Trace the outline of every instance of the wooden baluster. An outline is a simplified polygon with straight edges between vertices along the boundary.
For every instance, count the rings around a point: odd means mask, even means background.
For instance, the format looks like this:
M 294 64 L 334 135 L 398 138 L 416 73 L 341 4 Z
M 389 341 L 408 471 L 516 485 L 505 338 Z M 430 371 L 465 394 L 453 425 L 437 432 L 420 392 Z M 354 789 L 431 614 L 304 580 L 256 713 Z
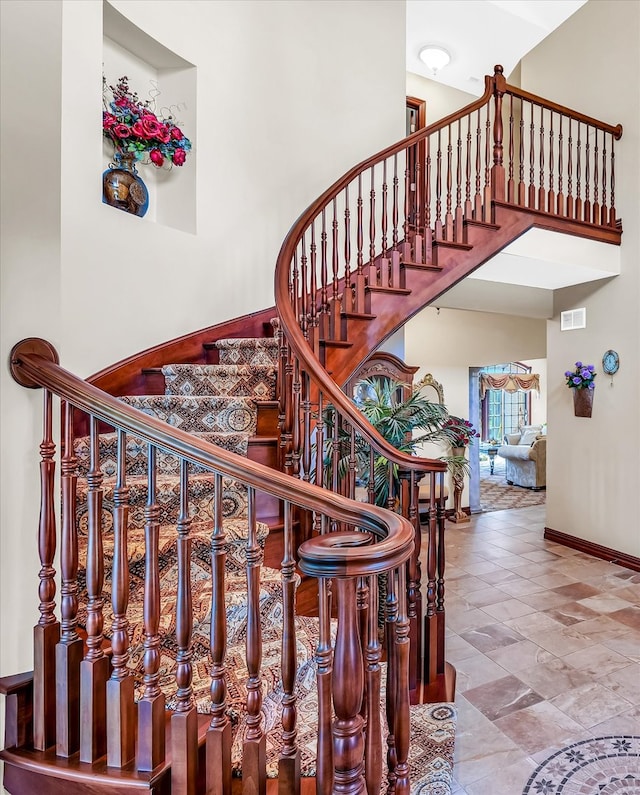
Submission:
M 319 598 L 319 637 L 316 652 L 318 700 L 318 730 L 316 784 L 316 795 L 329 795 L 333 792 L 334 774 L 334 761 L 333 742 L 331 726 L 332 720 L 332 699 L 333 653 L 330 632 L 331 597 L 326 578 L 320 578 L 318 582 Z M 326 517 L 323 517 L 322 525 L 326 527 Z
M 316 456 L 315 454 L 315 477 L 314 482 L 319 486 L 329 486 L 325 484 L 324 471 L 325 445 L 325 413 L 323 403 L 323 396 L 321 392 L 318 396 L 318 412 L 315 430 Z
M 423 185 L 422 166 L 423 158 L 418 157 L 415 163 L 415 192 L 414 201 L 415 205 L 416 227 L 413 256 L 416 263 L 423 263 L 424 259 L 424 240 L 425 234 L 423 214 L 424 214 L 424 204 L 422 198 L 422 189 Z
M 395 641 L 395 626 L 398 616 L 397 588 L 395 571 L 388 571 L 387 576 L 387 590 L 385 608 L 385 645 L 387 653 L 387 671 L 385 701 L 385 709 L 388 732 L 387 741 L 388 794 L 395 792 L 395 785 L 396 777 L 395 770 L 397 761 L 394 732 L 396 704 L 396 689 L 397 647 Z
M 445 669 L 445 661 L 444 657 L 446 628 L 445 621 L 445 554 L 446 550 L 445 543 L 445 528 L 446 514 L 444 492 L 444 472 L 438 476 L 440 497 L 436 507 L 436 516 L 438 540 L 437 565 L 436 605 L 437 625 L 438 629 L 437 670 L 437 674 L 443 674 Z
M 382 250 L 378 267 L 375 267 L 373 258 L 371 264 L 369 283 L 375 285 L 381 285 L 381 274 L 384 272 L 388 273 L 390 263 L 388 247 L 388 214 L 389 210 L 388 205 L 387 158 L 383 162 L 382 206 L 381 215 Z
M 514 135 L 513 97 L 513 96 L 511 93 L 509 96 L 509 163 L 507 187 L 507 201 L 512 204 L 515 203 L 514 159 L 515 148 Z
M 87 496 L 88 530 L 86 573 L 87 593 L 87 653 L 80 667 L 80 761 L 85 762 L 94 762 L 106 753 L 106 684 L 109 673 L 109 661 L 102 649 L 103 635 L 103 600 L 104 564 L 102 531 L 103 495 L 102 484 L 103 476 L 100 469 L 99 450 L 98 419 L 92 416 L 90 420 L 90 469 L 87 476 L 89 490 Z
M 564 154 L 563 147 L 564 143 L 563 134 L 563 115 L 560 113 L 559 126 L 559 134 L 558 139 L 559 155 L 558 164 L 559 168 L 558 173 L 558 191 L 556 212 L 558 216 L 564 216 L 565 210 L 565 203 L 563 191 L 564 159 Z
M 480 110 L 479 108 L 477 114 L 476 137 L 475 182 L 474 211 L 474 219 L 480 221 L 482 218 L 482 206 L 481 183 L 481 121 Z
M 369 619 L 369 587 L 367 578 L 363 577 L 358 577 L 356 592 L 356 607 L 358 630 L 360 638 L 360 642 L 363 653 L 363 665 L 366 674 L 366 650 L 368 645 Z M 363 720 L 363 725 L 366 741 L 367 717 L 367 709 L 368 705 L 367 696 L 367 681 L 365 676 L 363 683 L 363 696 L 361 705 L 360 714 Z
M 328 288 L 328 270 L 327 247 L 326 208 L 322 209 L 320 256 L 321 262 L 321 295 L 320 312 L 318 332 L 318 340 L 325 340 L 329 338 L 329 311 Z
M 611 187 L 610 192 L 610 200 L 609 223 L 610 226 L 615 228 L 616 224 L 615 193 L 615 157 L 614 146 L 615 140 L 612 135 L 611 144 L 611 174 L 610 183 Z
M 505 172 L 503 162 L 503 130 L 502 107 L 503 97 L 506 86 L 506 81 L 503 74 L 503 67 L 497 64 L 494 69 L 494 107 L 495 105 L 493 132 L 493 164 L 491 170 L 491 194 L 493 199 L 497 201 L 504 201 L 505 195 Z M 485 220 L 489 220 L 486 208 L 485 210 Z
M 582 221 L 583 213 L 583 204 L 581 196 L 581 125 L 580 121 L 577 121 L 577 127 L 578 131 L 577 136 L 576 172 L 576 190 L 575 213 L 575 218 Z
M 530 103 L 530 118 L 529 141 L 529 180 L 528 203 L 529 208 L 536 209 L 535 170 L 535 151 L 534 138 L 535 134 L 534 117 L 534 108 L 533 103 Z
M 138 736 L 137 769 L 143 771 L 152 771 L 165 760 L 165 697 L 159 686 L 160 668 L 160 637 L 158 633 L 160 616 L 159 539 L 159 525 L 160 508 L 156 500 L 156 448 L 150 443 L 148 448 L 147 501 L 144 514 L 145 522 L 145 567 L 143 615 L 144 625 L 144 655 L 143 659 L 144 681 L 144 690 L 142 698 L 138 703 Z
M 385 267 L 385 263 L 381 261 L 379 276 L 379 285 L 384 287 L 389 286 L 394 287 L 400 285 L 400 261 L 401 255 L 398 236 L 398 225 L 399 203 L 398 193 L 399 189 L 398 166 L 398 157 L 396 153 L 393 158 L 393 169 L 394 173 L 393 178 L 392 221 L 392 250 L 390 256 L 390 263 L 388 267 Z
M 376 203 L 375 180 L 375 173 L 373 165 L 370 170 L 369 214 L 369 265 L 371 266 L 375 263 L 376 255 Z M 360 311 L 364 311 L 364 287 L 367 283 L 367 279 L 363 277 L 361 296 Z
M 311 224 L 310 255 L 310 291 L 308 324 L 309 328 L 309 337 L 312 348 L 317 358 L 319 355 L 318 318 L 318 297 L 317 248 L 315 230 L 316 219 Z
M 349 199 L 349 184 L 344 189 L 345 204 L 344 215 L 344 288 L 342 303 L 342 312 L 345 313 L 356 311 L 355 305 L 353 285 L 351 275 L 351 215 Z
M 226 713 L 226 701 L 227 691 L 225 675 L 225 661 L 227 642 L 227 629 L 225 599 L 225 568 L 226 556 L 222 504 L 223 486 L 222 475 L 216 472 L 214 478 L 213 529 L 211 547 L 212 604 L 211 609 L 210 640 L 211 668 L 211 719 L 206 738 L 206 795 L 226 795 L 231 792 L 232 782 L 231 743 L 231 724 Z
M 339 283 L 338 232 L 337 203 L 334 197 L 332 204 L 333 208 L 332 229 L 332 292 L 330 302 L 330 328 L 329 339 L 338 341 L 341 337 L 341 308 L 339 292 Z
M 292 306 L 296 321 L 300 326 L 301 314 L 299 280 L 300 280 L 298 264 L 298 248 L 293 253 L 292 274 L 291 282 L 292 288 Z
M 468 114 L 467 119 L 466 154 L 465 187 L 466 194 L 465 199 L 464 212 L 465 218 L 470 220 L 472 217 L 473 207 L 471 199 L 471 165 L 472 143 L 471 122 L 472 116 Z
M 526 206 L 526 188 L 524 178 L 525 163 L 524 138 L 524 103 L 522 99 L 520 101 L 519 139 L 519 171 L 518 194 L 518 206 Z
M 375 504 L 376 498 L 375 473 L 375 452 L 373 448 L 369 446 L 369 458 L 368 491 L 368 504 Z
M 303 232 L 301 243 L 300 265 L 299 286 L 298 288 L 300 296 L 300 306 L 298 320 L 303 334 L 306 340 L 309 341 L 309 329 L 308 325 L 309 311 L 308 270 L 308 262 L 306 252 L 306 236 Z
M 352 425 L 346 425 L 349 435 L 349 455 L 348 462 L 347 485 L 346 495 L 351 499 L 355 499 L 356 475 L 357 468 L 356 449 L 356 431 Z
M 433 231 L 431 227 L 431 182 L 432 174 L 431 167 L 430 138 L 427 138 L 425 144 L 425 163 L 424 196 L 425 217 L 424 224 L 424 261 L 429 266 L 432 262 Z
M 34 749 L 44 751 L 56 741 L 56 668 L 56 645 L 60 638 L 60 625 L 55 615 L 55 570 L 53 566 L 56 547 L 56 530 L 54 490 L 55 470 L 55 445 L 52 434 L 52 393 L 45 389 L 43 393 L 43 437 L 40 447 L 40 474 L 41 496 L 38 535 L 38 547 L 40 563 L 38 595 L 40 617 L 34 628 L 33 736 Z
M 452 154 L 451 125 L 447 126 L 447 136 L 448 140 L 447 149 L 447 162 L 446 185 L 446 208 L 444 233 L 446 241 L 453 241 L 453 226 L 452 203 Z
M 287 396 L 285 426 L 287 433 L 283 434 L 284 452 L 284 461 L 285 471 L 288 475 L 293 473 L 293 446 L 294 424 L 294 413 L 293 388 L 294 372 L 293 355 L 289 349 L 287 359 L 285 363 L 285 373 L 284 386 Z
M 571 218 L 575 217 L 574 214 L 573 179 L 573 149 L 572 126 L 572 120 L 569 116 L 568 153 L 568 163 L 567 206 L 566 213 L 567 217 Z
M 592 218 L 586 220 L 590 220 L 597 225 L 600 221 L 599 187 L 598 181 L 599 177 L 598 141 L 598 129 L 594 127 L 594 151 L 593 166 L 594 188 L 593 195 Z
M 332 407 L 332 423 L 331 466 L 331 472 L 332 480 L 330 488 L 334 493 L 340 493 L 340 489 L 339 464 L 341 456 L 340 423 L 340 417 L 336 409 Z M 331 521 L 333 526 L 334 520 Z
M 409 633 L 409 625 L 406 608 L 406 583 L 405 570 L 402 566 L 398 571 L 397 601 L 398 605 L 397 616 L 395 624 L 394 681 L 395 685 L 394 690 L 395 703 L 394 708 L 394 722 L 393 726 L 395 757 L 395 786 L 394 791 L 395 795 L 409 795 L 410 790 L 408 756 L 409 752 L 410 726 L 408 677 L 409 671 L 409 652 L 410 648 Z
M 549 174 L 548 183 L 549 187 L 547 197 L 547 210 L 550 214 L 555 212 L 555 203 L 556 203 L 554 187 L 554 116 L 553 111 L 550 111 L 549 153 Z
M 177 688 L 175 709 L 171 719 L 171 791 L 183 795 L 195 795 L 196 789 L 198 762 L 198 718 L 192 690 L 192 656 L 191 647 L 193 627 L 193 612 L 191 580 L 191 540 L 189 536 L 192 520 L 189 516 L 188 497 L 189 488 L 188 477 L 188 463 L 186 459 L 180 459 L 180 509 L 177 525 L 177 588 L 176 611 L 176 643 L 178 649 L 176 659 L 176 680 Z
M 487 106 L 487 115 L 485 125 L 485 179 L 483 201 L 483 211 L 482 220 L 485 222 L 491 222 L 491 206 L 492 198 L 491 175 L 492 173 L 490 163 L 491 152 L 490 133 L 491 129 L 490 112 L 489 106 Z M 503 185 L 502 190 L 504 196 L 504 173 L 502 180 Z
M 282 710 L 282 748 L 279 759 L 278 774 L 278 788 L 280 795 L 293 795 L 300 792 L 300 753 L 297 742 L 297 699 L 295 693 L 296 659 L 295 606 L 295 595 L 296 581 L 292 519 L 292 505 L 288 502 L 284 503 L 284 553 L 281 565 L 282 579 L 283 609 L 282 662 L 283 705 Z
M 411 225 L 412 205 L 412 179 L 413 175 L 411 170 L 410 153 L 405 148 L 404 152 L 405 158 L 404 183 L 404 216 L 403 229 L 404 235 L 401 247 L 401 254 L 403 261 L 413 261 L 413 252 L 412 247 L 414 231 Z
M 242 765 L 243 792 L 260 795 L 266 793 L 266 739 L 261 726 L 262 686 L 260 674 L 262 658 L 262 639 L 259 598 L 260 594 L 261 551 L 257 539 L 254 488 L 248 487 L 248 538 L 246 550 L 247 560 L 247 612 L 246 657 L 248 677 L 247 681 L 246 732 L 243 744 Z
M 369 605 L 367 613 L 368 625 L 366 637 L 365 668 L 366 719 L 365 754 L 365 777 L 367 789 L 367 795 L 379 795 L 381 788 L 382 766 L 382 734 L 380 708 L 381 704 L 381 669 L 380 665 L 381 655 L 381 646 L 378 636 L 378 596 L 379 592 L 378 577 L 373 576 L 368 578 L 368 591 Z
M 421 650 L 421 638 L 419 614 L 420 590 L 420 564 L 419 560 L 420 530 L 419 519 L 417 522 L 417 491 L 414 472 L 404 471 L 400 473 L 402 515 L 410 521 L 414 528 L 414 551 L 407 564 L 408 577 L 407 596 L 407 606 L 410 636 L 412 649 L 415 653 L 411 655 L 409 665 L 409 686 L 413 691 L 417 688 L 421 674 L 418 663 Z
M 112 577 L 112 610 L 113 614 L 112 633 L 112 674 L 106 686 L 107 698 L 107 765 L 114 767 L 123 767 L 135 758 L 135 747 L 134 676 L 128 671 L 129 649 L 129 638 L 127 614 L 129 599 L 128 536 L 129 506 L 129 491 L 126 484 L 126 433 L 119 429 L 117 453 L 117 480 L 114 492 L 114 506 L 113 523 L 114 547 Z
M 442 178 L 441 174 L 442 166 L 441 135 L 441 130 L 438 130 L 438 141 L 436 159 L 436 208 L 435 231 L 435 240 L 439 241 L 443 240 L 443 226 L 441 214 L 442 210 L 441 193 L 441 187 Z
M 56 649 L 55 673 L 57 694 L 56 717 L 56 754 L 67 758 L 79 750 L 79 711 L 80 665 L 83 655 L 83 644 L 77 632 L 78 590 L 77 582 L 78 556 L 77 529 L 76 525 L 77 461 L 74 450 L 73 425 L 73 407 L 65 402 L 64 413 L 64 431 L 65 435 L 64 454 L 61 461 L 61 488 L 62 496 L 60 565 L 61 573 L 61 637 Z
M 546 210 L 545 171 L 545 160 L 544 121 L 544 109 L 541 105 L 540 110 L 540 126 L 539 133 L 540 139 L 539 162 L 539 176 L 538 199 L 538 209 L 543 212 Z
M 291 474 L 295 477 L 300 477 L 301 443 L 301 387 L 300 366 L 299 361 L 296 356 L 293 363 L 293 381 L 292 385 L 293 393 L 293 412 L 292 435 L 292 469 Z
M 313 440 L 312 435 L 311 386 L 309 376 L 307 372 L 303 371 L 301 375 L 301 401 L 302 411 L 303 433 L 302 458 L 302 473 L 304 481 L 311 482 L 312 478 L 311 465 Z
M 424 656 L 425 668 L 423 678 L 424 683 L 430 683 L 434 681 L 437 671 L 437 645 L 436 588 L 436 576 L 437 558 L 436 554 L 437 540 L 437 521 L 435 496 L 436 492 L 436 474 L 432 471 L 429 475 L 430 493 L 430 501 L 429 520 L 427 528 L 427 545 L 426 564 L 427 584 L 426 595 L 427 601 L 425 614 L 424 647 Z
M 364 308 L 364 293 L 365 279 L 363 267 L 364 263 L 363 254 L 364 239 L 363 216 L 362 174 L 358 174 L 358 181 L 357 216 L 357 261 L 355 278 L 353 283 L 354 291 L 354 303 L 355 311 L 362 312 Z
M 580 219 L 590 223 L 591 217 L 590 184 L 590 147 L 589 126 L 588 123 L 586 128 L 585 159 L 585 179 L 584 183 L 585 193 L 585 198 L 583 210 L 584 214 Z
M 364 680 L 363 659 L 356 614 L 356 580 L 353 576 L 334 579 L 333 585 L 337 598 L 338 625 L 335 647 L 335 670 L 341 673 L 333 680 L 333 696 L 335 716 L 333 727 L 334 757 L 334 791 L 350 795 L 360 794 L 366 790 L 363 772 L 364 750 L 363 721 L 360 713 Z
M 602 166 L 602 195 L 601 212 L 600 217 L 596 222 L 605 226 L 607 217 L 606 178 L 607 171 L 606 170 L 606 133 L 603 132 Z
M 456 149 L 457 153 L 456 162 L 456 198 L 455 221 L 454 227 L 455 233 L 455 241 L 461 243 L 464 241 L 463 215 L 462 210 L 462 148 L 461 125 L 461 119 L 458 119 L 458 125 L 457 144 Z

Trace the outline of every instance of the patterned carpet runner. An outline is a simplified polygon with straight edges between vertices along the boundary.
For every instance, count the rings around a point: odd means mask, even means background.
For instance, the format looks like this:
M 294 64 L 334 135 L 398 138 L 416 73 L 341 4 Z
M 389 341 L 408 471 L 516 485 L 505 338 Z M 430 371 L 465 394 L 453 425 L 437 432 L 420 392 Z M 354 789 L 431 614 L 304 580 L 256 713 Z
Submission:
M 219 365 L 165 365 L 165 394 L 121 397 L 123 402 L 224 448 L 246 456 L 249 438 L 256 433 L 257 401 L 275 399 L 278 347 L 275 339 L 231 339 L 218 341 Z M 223 518 L 227 552 L 225 574 L 227 629 L 228 712 L 233 728 L 233 759 L 235 774 L 240 775 L 247 691 L 246 638 L 247 609 L 246 554 L 248 505 L 246 487 L 231 478 L 223 478 Z M 189 484 L 193 625 L 192 652 L 194 697 L 199 712 L 210 712 L 211 531 L 215 479 L 212 473 L 190 465 Z M 160 507 L 159 571 L 162 601 L 160 621 L 161 649 L 161 685 L 170 708 L 174 705 L 176 664 L 175 615 L 177 597 L 176 526 L 180 507 L 179 458 L 159 451 L 157 457 L 156 501 Z M 147 443 L 138 437 L 128 435 L 126 469 L 130 503 L 128 543 L 130 582 L 129 610 L 130 660 L 138 698 L 143 690 L 143 618 L 145 562 L 145 509 L 147 501 Z M 451 791 L 456 714 L 452 703 L 411 706 L 411 743 L 410 770 L 412 795 L 448 795 Z M 281 571 L 262 566 L 259 599 L 263 641 L 261 675 L 264 683 L 263 726 L 267 741 L 267 774 L 275 778 L 282 744 L 281 725 L 283 694 L 280 678 L 282 630 Z M 317 729 L 316 648 L 318 636 L 317 618 L 296 616 L 298 741 L 301 752 L 301 775 L 315 776 Z M 104 625 L 107 637 L 112 623 L 111 594 L 114 494 L 117 465 L 117 433 L 101 434 L 99 441 L 100 467 L 103 474 L 103 539 L 105 564 Z M 84 566 L 87 550 L 87 477 L 90 448 L 88 437 L 74 440 L 80 478 L 78 484 L 80 627 L 86 623 L 86 588 Z M 263 549 L 270 528 L 258 522 L 258 542 Z M 385 724 L 384 693 L 381 698 L 381 721 Z

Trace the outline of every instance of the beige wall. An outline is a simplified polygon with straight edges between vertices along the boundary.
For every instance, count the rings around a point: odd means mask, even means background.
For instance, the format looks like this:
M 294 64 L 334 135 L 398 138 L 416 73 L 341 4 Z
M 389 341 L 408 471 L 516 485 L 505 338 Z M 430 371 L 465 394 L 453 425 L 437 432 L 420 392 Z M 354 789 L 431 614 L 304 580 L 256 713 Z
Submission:
M 473 95 L 439 83 L 417 74 L 408 72 L 406 76 L 406 91 L 408 96 L 412 96 L 426 101 L 426 114 L 427 126 L 475 101 L 477 97 Z
M 274 261 L 285 234 L 302 209 L 354 163 L 402 137 L 405 123 L 404 4 L 394 0 L 281 2 L 209 0 L 117 1 L 112 5 L 158 41 L 197 67 L 197 128 L 189 131 L 197 156 L 183 168 L 197 167 L 196 234 L 185 232 L 115 211 L 100 202 L 99 185 L 105 163 L 100 128 L 102 65 L 102 3 L 98 0 L 2 0 L 2 361 L 6 363 L 11 345 L 28 334 L 46 337 L 57 346 L 65 367 L 84 376 L 143 348 L 194 329 L 272 305 Z M 0 559 L 0 604 L 2 632 L 0 675 L 31 668 L 31 628 L 37 617 L 36 504 L 41 394 L 19 388 L 3 368 L 0 373 L 2 437 Z
M 591 0 L 522 61 L 522 87 L 611 123 L 623 123 L 624 137 L 616 145 L 616 205 L 624 230 L 621 252 L 621 275 L 609 281 L 556 291 L 553 317 L 548 324 L 548 392 L 547 525 L 554 529 L 640 557 L 640 491 L 637 486 L 640 481 L 640 330 L 638 308 L 640 301 L 640 229 L 640 194 L 637 187 L 640 176 L 640 92 L 637 85 L 640 74 L 640 3 L 623 0 Z M 563 374 L 577 360 L 595 364 L 598 373 L 592 419 L 574 418 L 571 392 L 564 384 Z M 560 333 L 559 312 L 582 306 L 587 308 L 587 329 Z M 609 347 L 619 351 L 622 365 L 612 384 L 602 372 L 601 358 Z

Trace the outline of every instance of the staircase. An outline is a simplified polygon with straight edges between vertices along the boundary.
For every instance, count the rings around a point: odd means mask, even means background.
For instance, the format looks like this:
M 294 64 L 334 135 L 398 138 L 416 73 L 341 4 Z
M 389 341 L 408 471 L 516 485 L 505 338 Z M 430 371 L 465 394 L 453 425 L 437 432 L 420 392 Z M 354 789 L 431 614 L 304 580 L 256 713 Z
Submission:
M 455 671 L 445 662 L 445 525 L 442 462 L 407 456 L 388 446 L 339 388 L 377 345 L 410 317 L 529 228 L 538 226 L 618 244 L 622 232 L 615 213 L 613 148 L 621 130 L 507 85 L 498 66 L 480 100 L 353 168 L 302 214 L 283 243 L 276 269 L 276 320 L 272 309 L 204 330 L 132 357 L 84 382 L 59 367 L 56 351 L 42 339 L 23 340 L 11 354 L 12 376 L 24 387 L 44 387 L 41 489 L 39 620 L 34 629 L 34 671 L 0 681 L 7 702 L 4 786 L 9 792 L 210 793 L 265 793 L 269 778 L 282 795 L 304 791 L 311 776 L 318 793 L 379 793 L 384 779 L 394 793 L 447 793 L 451 787 Z M 372 486 L 366 503 L 355 503 L 356 447 L 370 448 L 370 477 L 377 456 L 388 458 L 400 476 L 385 510 L 376 507 Z M 418 513 L 418 483 L 426 476 L 432 497 L 422 527 Z M 309 582 L 318 590 L 313 617 L 296 608 Z M 378 631 L 378 577 L 385 576 L 384 633 Z M 61 439 L 54 441 L 54 395 L 62 401 Z M 338 440 L 347 439 L 347 465 L 338 467 Z M 56 547 L 59 551 L 60 609 L 56 612 Z M 55 488 L 56 449 L 60 449 L 60 499 Z

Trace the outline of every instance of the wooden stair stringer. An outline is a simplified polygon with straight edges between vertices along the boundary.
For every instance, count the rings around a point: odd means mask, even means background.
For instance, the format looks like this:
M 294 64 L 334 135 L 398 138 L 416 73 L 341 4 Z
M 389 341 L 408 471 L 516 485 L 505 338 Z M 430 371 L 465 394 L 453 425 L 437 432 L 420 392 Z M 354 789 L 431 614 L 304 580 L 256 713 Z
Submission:
M 326 349 L 325 367 L 331 374 L 336 383 L 343 385 L 364 360 L 389 336 L 418 312 L 482 265 L 500 251 L 535 225 L 535 219 L 532 214 L 501 207 L 496 209 L 496 224 L 474 229 L 474 245 L 467 250 L 449 249 L 440 251 L 440 271 L 430 270 L 408 269 L 405 276 L 409 294 L 379 293 L 371 295 L 371 313 L 376 316 L 365 324 L 350 327 L 349 349 L 333 347 Z

